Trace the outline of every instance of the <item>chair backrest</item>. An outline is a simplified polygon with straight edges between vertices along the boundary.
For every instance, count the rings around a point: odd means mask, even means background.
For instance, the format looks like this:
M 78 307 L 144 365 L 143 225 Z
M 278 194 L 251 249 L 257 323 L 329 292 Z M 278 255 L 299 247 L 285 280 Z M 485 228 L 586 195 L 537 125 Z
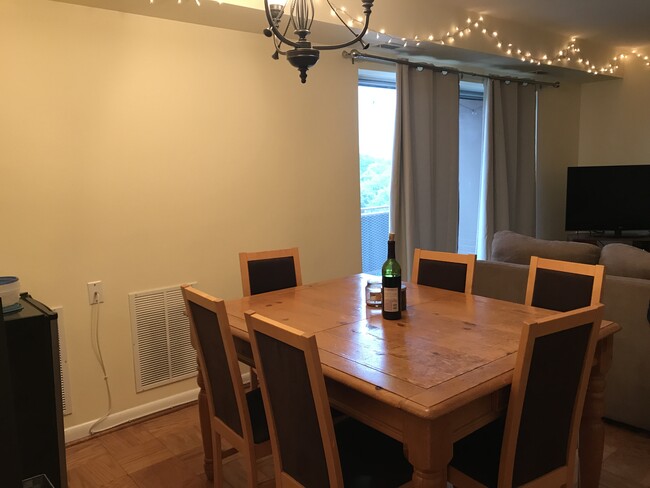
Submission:
M 414 252 L 413 268 L 411 278 L 412 283 L 471 294 L 476 259 L 475 255 L 424 250 L 416 248 Z
M 260 381 L 272 445 L 276 477 L 280 487 L 290 487 L 303 486 L 313 488 L 343 487 L 341 466 L 331 414 L 315 337 L 271 320 L 256 313 L 246 312 L 246 319 L 254 357 Z
M 302 281 L 298 247 L 294 248 L 257 252 L 243 252 L 239 253 L 243 295 L 248 296 L 302 285 Z
M 596 305 L 569 312 L 561 313 L 525 325 L 522 331 L 508 407 L 499 472 L 499 486 L 521 486 L 530 482 L 535 486 L 572 486 L 575 463 L 575 454 L 580 423 L 585 397 L 603 312 L 603 305 Z
M 576 309 L 600 303 L 602 292 L 604 276 L 604 266 L 570 262 L 541 258 L 533 256 L 530 263 L 526 293 L 525 304 L 562 312 Z
M 211 417 L 216 417 L 217 421 L 236 435 L 252 442 L 252 427 L 234 344 L 224 302 L 220 299 L 208 295 L 188 285 L 182 285 L 182 292 L 190 325 L 193 342 L 197 350 L 199 363 L 204 376 L 205 385 Z

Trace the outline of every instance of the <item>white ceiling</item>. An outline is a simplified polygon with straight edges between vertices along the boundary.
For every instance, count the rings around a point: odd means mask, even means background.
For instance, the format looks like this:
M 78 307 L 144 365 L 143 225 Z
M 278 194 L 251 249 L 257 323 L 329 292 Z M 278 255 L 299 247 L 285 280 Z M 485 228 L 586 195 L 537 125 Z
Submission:
M 424 0 L 438 5 L 442 8 L 446 5 L 503 20 L 536 27 L 568 37 L 575 36 L 581 39 L 598 42 L 613 48 L 638 48 L 650 45 L 650 0 Z M 384 44 L 375 45 L 369 51 L 380 55 L 406 57 L 417 61 L 432 62 L 438 65 L 478 72 L 530 78 L 541 81 L 553 82 L 563 80 L 580 82 L 611 78 L 607 75 L 592 76 L 585 71 L 559 66 L 544 66 L 542 71 L 537 66 L 519 62 L 518 58 L 491 54 L 424 42 L 420 47 L 411 46 L 404 48 Z M 54 0 L 64 2 L 220 27 L 231 28 L 235 24 L 240 31 L 260 32 L 265 20 L 261 11 L 225 3 L 219 6 L 216 1 L 202 1 L 199 9 L 194 1 L 158 0 L 152 5 L 149 0 Z M 330 24 L 328 32 L 335 36 L 347 34 L 343 27 Z M 319 38 L 319 42 L 334 42 L 335 39 Z M 375 9 L 383 2 L 388 0 L 375 0 Z
M 524 24 L 533 24 L 540 25 L 551 31 L 590 40 L 617 47 L 638 47 L 650 45 L 650 0 L 454 0 L 455 5 L 470 11 Z

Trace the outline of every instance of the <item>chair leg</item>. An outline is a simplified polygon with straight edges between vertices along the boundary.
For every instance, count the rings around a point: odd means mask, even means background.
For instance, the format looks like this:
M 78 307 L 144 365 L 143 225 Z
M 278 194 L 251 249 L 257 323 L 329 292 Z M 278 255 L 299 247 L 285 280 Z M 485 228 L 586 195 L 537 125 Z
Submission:
M 244 456 L 245 460 L 246 469 L 248 470 L 248 474 L 247 478 L 248 482 L 248 488 L 258 488 L 258 484 L 257 467 L 256 460 L 252 452 L 248 456 Z
M 221 436 L 217 432 L 213 430 L 212 435 L 212 443 L 213 465 L 213 485 L 215 488 L 219 488 L 224 485 L 223 470 L 222 448 L 221 443 Z

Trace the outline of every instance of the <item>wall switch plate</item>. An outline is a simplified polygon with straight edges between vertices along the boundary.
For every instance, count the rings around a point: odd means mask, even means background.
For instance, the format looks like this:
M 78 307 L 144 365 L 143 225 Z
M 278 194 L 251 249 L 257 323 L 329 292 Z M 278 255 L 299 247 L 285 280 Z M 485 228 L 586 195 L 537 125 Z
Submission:
M 87 282 L 87 286 L 89 304 L 92 305 L 104 302 L 103 297 L 103 285 L 101 281 L 95 281 L 91 282 Z

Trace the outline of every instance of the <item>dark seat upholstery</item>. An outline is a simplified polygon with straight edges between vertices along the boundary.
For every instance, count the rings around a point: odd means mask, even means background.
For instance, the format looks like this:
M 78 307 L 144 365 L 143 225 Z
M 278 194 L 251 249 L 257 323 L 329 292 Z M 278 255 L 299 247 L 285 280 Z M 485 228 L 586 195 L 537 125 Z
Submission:
M 215 486 L 223 486 L 223 474 L 221 440 L 222 437 L 242 454 L 250 486 L 258 486 L 258 475 L 256 465 L 258 459 L 271 454 L 269 434 L 261 393 L 258 388 L 245 393 L 229 323 L 224 302 L 199 291 L 188 285 L 182 285 L 182 291 L 190 324 L 193 343 L 196 349 L 207 392 L 212 440 L 214 479 Z
M 240 252 L 240 264 L 243 292 L 244 296 L 248 296 L 302 285 L 298 248 L 291 248 L 278 250 L 257 252 Z
M 463 293 L 471 293 L 476 256 L 472 255 L 459 254 L 444 252 L 422 250 L 416 248 L 414 252 L 414 258 L 413 269 L 411 277 L 411 282 L 418 284 L 455 291 Z
M 383 488 L 400 486 L 411 479 L 412 467 L 405 458 L 401 443 L 355 420 L 349 418 L 333 424 L 315 337 L 253 313 L 247 313 L 246 318 L 270 427 L 275 469 L 279 487 L 297 485 L 312 488 L 368 487 Z
M 604 267 L 600 265 L 592 265 L 539 258 L 535 256 L 531 258 L 525 303 L 537 307 L 564 312 L 596 304 L 600 302 L 604 277 Z
M 575 467 L 577 439 L 587 386 L 604 306 L 598 305 L 556 315 L 525 326 L 522 332 L 506 417 L 491 423 L 455 443 L 453 457 L 449 469 L 449 480 L 456 487 L 472 486 L 501 487 L 519 486 L 545 478 L 543 486 L 572 486 Z

